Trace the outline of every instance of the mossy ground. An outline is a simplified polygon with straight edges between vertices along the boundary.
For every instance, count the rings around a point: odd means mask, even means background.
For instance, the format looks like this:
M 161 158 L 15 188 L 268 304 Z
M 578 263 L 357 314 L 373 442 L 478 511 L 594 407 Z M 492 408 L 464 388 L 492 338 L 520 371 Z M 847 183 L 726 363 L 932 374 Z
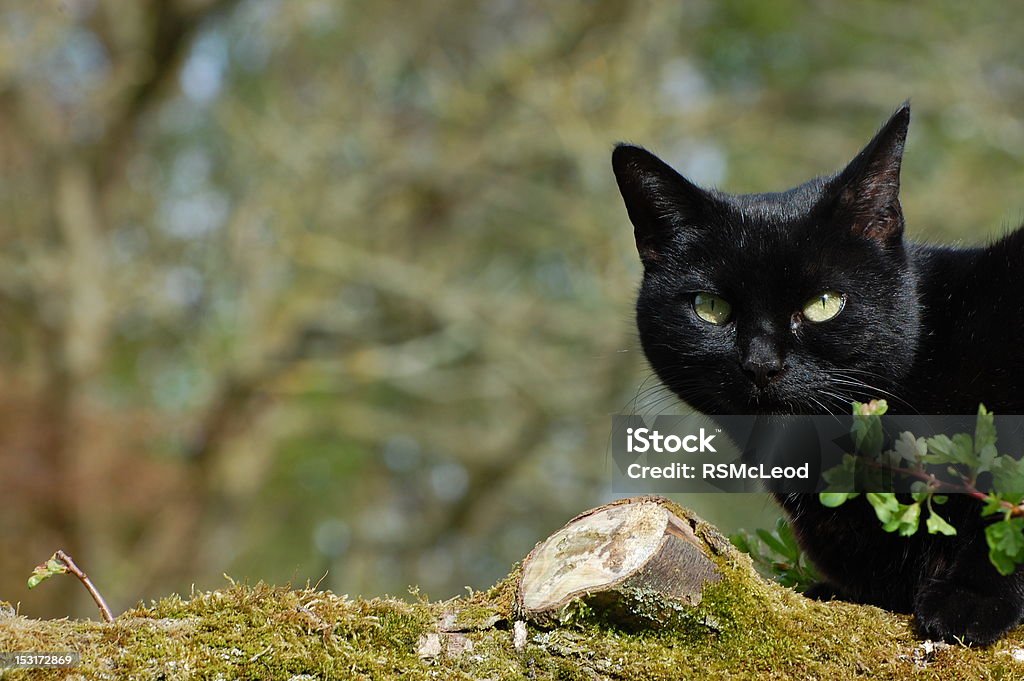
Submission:
M 912 679 L 1018 679 L 1024 676 L 1024 634 L 1018 632 L 990 648 L 974 649 L 952 646 L 933 649 L 916 638 L 909 619 L 871 607 L 839 603 L 818 603 L 755 576 L 747 557 L 721 545 L 717 559 L 724 579 L 705 588 L 702 602 L 669 627 L 643 632 L 621 630 L 585 607 L 569 625 L 547 631 L 530 627 L 524 648 L 514 649 L 512 625 L 515 573 L 490 590 L 451 601 L 433 603 L 390 599 L 354 600 L 315 590 L 236 585 L 184 599 L 174 596 L 128 611 L 111 624 L 85 621 L 40 621 L 8 616 L 0 619 L 0 651 L 51 651 L 74 649 L 82 654 L 82 664 L 70 672 L 37 670 L 0 673 L 4 679 L 86 678 L 91 679 L 425 679 Z M 439 634 L 448 653 L 423 656 L 422 636 Z M 706 535 L 713 547 L 721 536 Z

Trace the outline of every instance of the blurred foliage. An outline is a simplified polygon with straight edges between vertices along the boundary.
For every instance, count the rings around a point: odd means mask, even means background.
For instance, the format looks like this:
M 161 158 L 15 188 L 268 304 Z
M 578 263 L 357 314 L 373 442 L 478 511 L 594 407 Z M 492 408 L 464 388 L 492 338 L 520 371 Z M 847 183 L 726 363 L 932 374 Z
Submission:
M 730 536 L 730 540 L 738 549 L 751 556 L 755 569 L 764 577 L 801 592 L 805 591 L 821 579 L 816 570 L 800 547 L 790 524 L 783 518 L 777 518 L 774 529 L 758 529 L 753 532 L 742 530 Z
M 904 204 L 913 236 L 978 241 L 1017 221 L 1024 170 L 1024 73 L 1019 52 L 1024 16 L 1009 3 L 883 3 L 516 1 L 414 3 L 310 0 L 52 0 L 29 3 L 5 0 L 0 25 L 0 374 L 0 598 L 22 602 L 25 614 L 66 614 L 73 591 L 24 594 L 24 570 L 61 547 L 76 555 L 118 610 L 140 598 L 218 584 L 222 572 L 279 582 L 316 582 L 349 593 L 402 592 L 414 582 L 435 598 L 488 584 L 575 512 L 607 498 L 609 414 L 674 408 L 637 353 L 630 311 L 640 269 L 607 161 L 613 141 L 632 140 L 658 152 L 698 182 L 737 191 L 778 189 L 842 166 L 902 99 L 914 98 L 915 110 L 904 173 Z M 776 511 L 762 496 L 685 500 L 725 528 L 761 524 Z

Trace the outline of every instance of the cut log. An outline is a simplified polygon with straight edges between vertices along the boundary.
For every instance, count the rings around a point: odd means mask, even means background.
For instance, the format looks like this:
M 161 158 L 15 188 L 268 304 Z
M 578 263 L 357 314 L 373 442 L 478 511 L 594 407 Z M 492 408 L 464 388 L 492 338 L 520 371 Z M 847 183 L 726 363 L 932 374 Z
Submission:
M 519 616 L 541 626 L 557 625 L 574 617 L 582 606 L 628 628 L 660 625 L 700 602 L 705 584 L 718 581 L 722 576 L 712 556 L 728 542 L 716 533 L 710 538 L 696 535 L 695 528 L 706 527 L 701 520 L 664 498 L 645 496 L 621 500 L 581 514 L 536 547 L 524 560 L 516 601 Z

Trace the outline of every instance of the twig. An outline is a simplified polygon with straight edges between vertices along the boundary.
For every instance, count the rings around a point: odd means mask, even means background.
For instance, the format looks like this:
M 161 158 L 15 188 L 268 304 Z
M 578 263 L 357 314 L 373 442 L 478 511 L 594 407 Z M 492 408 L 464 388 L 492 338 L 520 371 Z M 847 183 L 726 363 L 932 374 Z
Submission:
M 890 465 L 869 459 L 861 459 L 865 464 L 878 469 L 887 470 L 913 477 L 925 482 L 932 490 L 964 494 L 983 502 L 991 501 L 992 497 L 978 490 L 970 479 L 961 474 L 962 485 L 941 480 L 932 473 L 921 469 L 916 469 Z M 1005 500 L 999 500 L 999 504 L 1010 517 L 1019 517 L 1024 516 L 1024 504 L 1014 504 Z
M 53 555 L 66 566 L 68 571 L 81 581 L 97 605 L 104 621 L 109 623 L 115 621 L 110 609 L 102 596 L 88 577 L 75 563 L 70 556 L 61 550 L 59 550 Z

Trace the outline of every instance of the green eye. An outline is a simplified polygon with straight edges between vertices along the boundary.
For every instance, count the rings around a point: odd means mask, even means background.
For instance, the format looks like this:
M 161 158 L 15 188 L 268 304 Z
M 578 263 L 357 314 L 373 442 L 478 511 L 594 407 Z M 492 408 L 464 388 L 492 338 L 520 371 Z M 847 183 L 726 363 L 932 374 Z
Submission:
M 731 318 L 731 305 L 723 299 L 710 293 L 703 292 L 695 295 L 693 301 L 694 310 L 699 317 L 705 321 L 718 325 L 725 324 Z
M 826 291 L 810 301 L 805 305 L 802 311 L 804 316 L 808 321 L 816 323 L 824 322 L 833 319 L 843 310 L 846 300 L 846 295 L 833 291 Z

